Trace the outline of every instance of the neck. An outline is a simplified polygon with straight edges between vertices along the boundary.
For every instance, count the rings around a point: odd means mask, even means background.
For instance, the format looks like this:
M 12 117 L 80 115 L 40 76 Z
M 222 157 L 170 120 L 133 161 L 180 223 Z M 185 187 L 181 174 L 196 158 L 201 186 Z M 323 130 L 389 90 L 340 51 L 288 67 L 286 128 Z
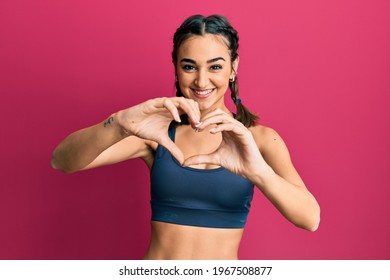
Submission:
M 233 116 L 232 112 L 224 105 L 220 107 L 213 107 L 202 110 L 200 110 L 201 115 L 201 119 L 203 118 L 210 113 L 218 109 L 220 109 L 224 112 L 230 115 L 231 116 Z

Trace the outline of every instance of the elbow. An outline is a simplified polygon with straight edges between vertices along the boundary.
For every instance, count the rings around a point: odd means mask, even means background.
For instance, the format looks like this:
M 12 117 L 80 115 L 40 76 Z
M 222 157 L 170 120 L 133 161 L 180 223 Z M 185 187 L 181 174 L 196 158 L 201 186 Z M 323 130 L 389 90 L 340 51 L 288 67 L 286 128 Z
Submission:
M 56 155 L 56 151 L 54 151 L 51 158 L 51 167 L 56 170 L 60 169 L 59 163 Z
M 319 225 L 319 221 L 315 223 L 314 223 L 307 227 L 305 229 L 309 231 L 310 232 L 314 232 L 318 229 Z
M 320 210 L 318 206 L 318 211 L 314 211 L 317 212 L 311 217 L 310 218 L 303 228 L 309 231 L 310 232 L 315 232 L 319 228 L 320 220 Z
M 316 220 L 313 219 L 313 221 L 306 221 L 305 223 L 297 224 L 295 225 L 300 228 L 301 228 L 310 232 L 314 232 L 317 231 L 318 228 L 320 223 L 319 220 L 320 219 Z
M 310 232 L 314 232 L 318 230 L 320 222 L 320 216 L 321 210 L 319 205 L 317 201 L 314 198 L 314 202 L 311 207 L 309 211 L 308 210 L 309 215 L 307 216 L 305 225 L 307 226 L 303 227 Z
M 61 162 L 58 158 L 56 151 L 54 151 L 52 155 L 51 162 L 51 167 L 56 170 L 59 170 L 66 174 L 72 173 L 72 171 L 63 164 L 61 164 Z
M 302 215 L 291 221 L 298 227 L 301 228 L 310 232 L 315 232 L 319 228 L 320 220 L 320 209 L 318 205 L 318 203 L 315 208 L 310 210 L 311 211 L 305 211 L 305 215 Z
M 55 155 L 55 150 L 52 155 L 51 162 L 51 167 L 56 170 L 60 169 Z

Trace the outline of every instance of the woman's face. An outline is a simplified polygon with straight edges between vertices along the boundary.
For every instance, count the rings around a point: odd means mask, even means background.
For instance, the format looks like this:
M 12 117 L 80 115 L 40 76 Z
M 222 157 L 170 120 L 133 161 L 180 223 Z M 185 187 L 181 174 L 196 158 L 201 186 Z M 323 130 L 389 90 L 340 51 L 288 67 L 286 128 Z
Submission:
M 229 85 L 229 79 L 235 76 L 238 65 L 238 57 L 232 64 L 229 50 L 225 42 L 225 39 L 221 36 L 209 34 L 201 36 L 192 36 L 182 43 L 178 51 L 176 69 L 179 85 L 184 97 L 192 99 L 198 102 L 201 111 L 211 111 L 217 108 L 225 109 L 224 97 Z

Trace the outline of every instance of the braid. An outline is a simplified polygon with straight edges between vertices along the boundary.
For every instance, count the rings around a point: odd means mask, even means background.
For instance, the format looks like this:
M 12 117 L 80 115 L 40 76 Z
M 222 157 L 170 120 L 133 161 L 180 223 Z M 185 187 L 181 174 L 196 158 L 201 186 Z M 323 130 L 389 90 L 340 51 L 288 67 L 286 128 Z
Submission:
M 244 124 L 245 127 L 248 127 L 255 126 L 257 121 L 259 120 L 259 117 L 255 114 L 253 113 L 243 105 L 239 96 L 238 88 L 237 83 L 237 76 L 233 81 L 229 81 L 229 86 L 231 93 L 231 97 L 236 106 L 236 112 L 235 119 L 239 121 Z

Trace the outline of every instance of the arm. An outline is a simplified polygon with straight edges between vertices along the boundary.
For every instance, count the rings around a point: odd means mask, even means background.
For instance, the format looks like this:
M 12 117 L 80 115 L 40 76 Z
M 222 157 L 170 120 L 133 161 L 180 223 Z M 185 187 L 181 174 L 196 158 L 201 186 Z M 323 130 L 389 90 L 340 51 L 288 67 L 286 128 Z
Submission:
M 147 151 L 147 147 L 146 142 L 134 136 L 130 136 L 119 124 L 117 120 L 117 114 L 115 113 L 106 120 L 90 127 L 82 129 L 71 134 L 62 141 L 54 150 L 51 163 L 53 168 L 61 170 L 66 173 L 70 173 L 81 170 L 109 164 L 134 157 L 143 157 Z M 124 147 L 123 143 L 126 143 L 126 147 Z
M 78 131 L 73 133 L 64 139 L 57 147 L 53 153 L 52 160 L 52 164 L 53 168 L 69 173 L 98 166 L 110 164 L 132 158 L 141 157 L 145 160 L 151 156 L 151 143 L 159 143 L 168 149 L 180 162 L 184 162 L 184 156 L 178 147 L 172 142 L 167 133 L 169 125 L 172 120 L 180 121 L 179 113 L 186 113 L 194 127 L 199 121 L 200 112 L 197 104 L 192 100 L 181 97 L 176 97 L 172 98 L 158 98 L 147 101 L 135 106 L 118 112 L 112 115 L 105 121 L 95 125 Z
M 251 174 L 250 179 L 285 217 L 297 226 L 306 229 L 310 231 L 314 231 L 318 228 L 320 220 L 320 208 L 315 198 L 307 189 L 304 183 L 293 165 L 287 148 L 283 140 L 275 130 L 265 127 L 255 127 L 252 132 L 255 139 L 261 139 L 261 152 L 267 167 L 259 173 L 259 170 Z
M 205 116 L 202 120 L 202 124 L 197 127 L 202 130 L 213 124 L 217 126 L 210 131 L 210 133 L 222 133 L 222 142 L 218 149 L 214 152 L 208 155 L 200 155 L 189 158 L 183 164 L 188 165 L 203 163 L 209 163 L 219 165 L 233 172 L 246 178 L 255 184 L 262 192 L 288 220 L 297 226 L 314 232 L 318 227 L 320 214 L 319 206 L 315 199 L 309 192 L 292 164 L 288 151 L 281 137 L 272 129 L 261 126 L 257 126 L 249 129 L 222 111 L 217 110 Z

